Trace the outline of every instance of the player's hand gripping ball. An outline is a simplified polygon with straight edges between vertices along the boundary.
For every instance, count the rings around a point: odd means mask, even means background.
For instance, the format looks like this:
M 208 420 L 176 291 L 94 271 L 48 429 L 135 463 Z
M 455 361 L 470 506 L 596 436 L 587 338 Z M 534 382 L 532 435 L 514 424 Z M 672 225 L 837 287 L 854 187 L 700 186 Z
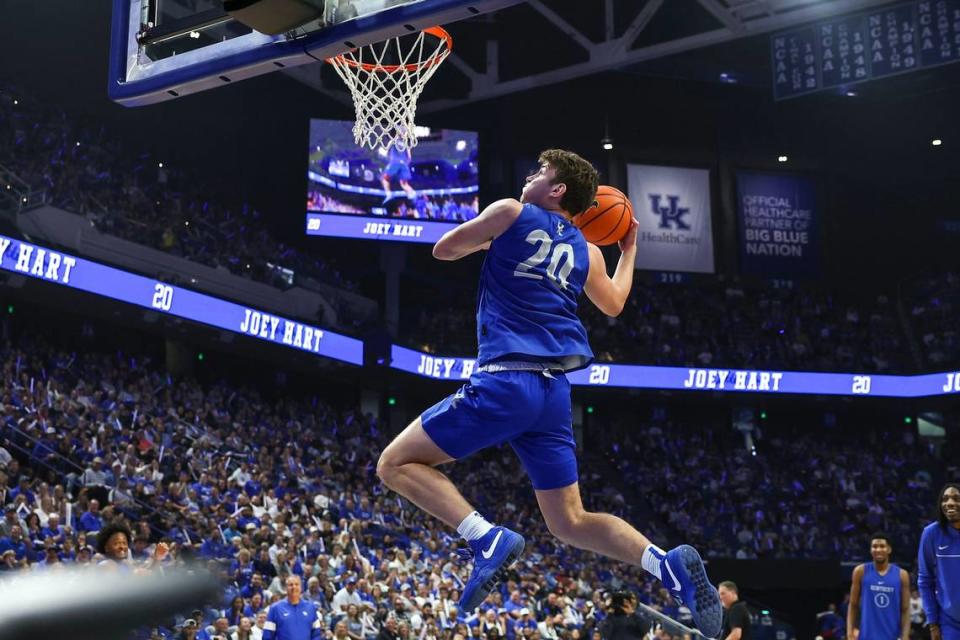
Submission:
M 600 246 L 610 245 L 619 242 L 630 230 L 633 218 L 632 204 L 628 198 L 616 188 L 604 185 L 599 185 L 593 204 L 584 212 L 574 218 L 574 224 L 580 229 L 587 241 Z

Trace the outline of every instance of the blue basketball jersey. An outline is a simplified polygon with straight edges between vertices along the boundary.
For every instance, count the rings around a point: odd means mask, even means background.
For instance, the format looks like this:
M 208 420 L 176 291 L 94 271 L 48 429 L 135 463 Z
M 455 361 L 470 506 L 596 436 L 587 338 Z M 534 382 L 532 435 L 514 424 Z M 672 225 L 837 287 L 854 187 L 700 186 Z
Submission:
M 388 164 L 401 163 L 406 164 L 410 159 L 410 154 L 406 149 L 402 150 L 396 148 L 396 146 L 391 146 L 388 152 Z
M 874 563 L 866 563 L 861 588 L 861 610 L 860 639 L 865 640 L 896 640 L 901 634 L 901 585 L 900 568 L 895 564 L 890 564 L 886 574 L 881 576 L 876 570 Z
M 481 273 L 478 300 L 477 325 L 480 365 L 512 357 L 520 357 L 559 362 L 566 372 L 583 368 L 593 359 L 586 332 L 577 314 L 578 299 L 584 287 L 589 269 L 588 243 L 576 227 L 561 215 L 526 203 L 515 222 L 500 236 L 493 241 L 485 259 Z

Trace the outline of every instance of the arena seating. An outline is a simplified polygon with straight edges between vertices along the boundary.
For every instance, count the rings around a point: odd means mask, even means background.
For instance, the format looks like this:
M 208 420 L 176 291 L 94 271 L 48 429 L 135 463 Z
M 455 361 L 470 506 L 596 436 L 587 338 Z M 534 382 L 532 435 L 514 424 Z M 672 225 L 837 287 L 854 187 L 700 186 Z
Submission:
M 674 616 L 685 617 L 641 570 L 559 546 L 543 526 L 527 483 L 508 449 L 499 449 L 450 469 L 454 479 L 491 519 L 520 528 L 529 539 L 528 554 L 514 577 L 476 613 L 452 611 L 465 567 L 455 556 L 456 535 L 382 487 L 375 475 L 376 458 L 388 438 L 378 423 L 352 406 L 339 407 L 325 398 L 272 399 L 229 380 L 209 385 L 169 377 L 143 354 L 70 352 L 25 329 L 1 349 L 3 446 L 0 457 L 4 519 L 0 524 L 0 571 L 39 571 L 61 563 L 97 563 L 94 532 L 116 517 L 130 522 L 135 532 L 134 563 L 143 560 L 159 540 L 173 544 L 170 564 L 197 556 L 220 568 L 227 586 L 223 609 L 241 596 L 243 615 L 252 618 L 282 592 L 281 579 L 290 572 L 303 576 L 311 597 L 320 603 L 331 631 L 342 618 L 333 602 L 350 581 L 371 609 L 359 616 L 365 637 L 376 635 L 388 614 L 408 623 L 414 634 L 433 633 L 425 607 L 429 602 L 438 630 L 481 625 L 484 635 L 581 638 L 602 615 L 602 592 L 623 587 L 636 590 L 644 601 Z M 616 513 L 638 524 L 664 546 L 683 540 L 699 545 L 707 557 L 784 558 L 863 557 L 862 537 L 875 528 L 887 528 L 910 549 L 932 499 L 931 454 L 925 444 L 905 435 L 894 450 L 887 434 L 776 433 L 761 441 L 757 457 L 747 454 L 740 434 L 726 426 L 676 423 L 668 419 L 644 421 L 612 413 L 583 453 L 581 469 L 586 506 Z M 204 611 L 204 623 L 214 623 L 221 613 Z M 785 455 L 795 462 L 787 468 L 777 462 Z M 239 623 L 239 613 L 227 614 L 230 625 Z M 846 504 L 842 514 L 824 505 Z M 358 622 L 347 612 L 348 628 Z
M 932 369 L 940 369 L 960 363 L 960 339 L 956 326 L 957 313 L 960 308 L 960 276 L 956 272 L 944 271 L 911 278 L 907 282 L 907 293 L 909 309 L 913 329 L 922 350 L 925 364 Z
M 610 319 L 584 300 L 579 309 L 599 361 L 680 366 L 875 372 L 879 373 L 912 372 L 915 368 L 907 355 L 906 340 L 892 299 L 883 295 L 867 301 L 848 299 L 811 288 L 779 289 L 718 281 L 678 286 L 655 285 L 638 277 L 623 314 Z M 422 311 L 403 330 L 409 344 L 437 353 L 470 354 L 477 349 L 470 300 L 438 310 Z
M 638 278 L 626 309 L 619 318 L 610 320 L 587 304 L 581 309 L 599 360 L 650 364 L 877 372 L 915 372 L 917 365 L 909 356 L 907 329 L 915 332 L 930 366 L 957 360 L 959 346 L 949 321 L 956 299 L 956 275 L 931 276 L 911 290 L 912 328 L 901 326 L 894 297 L 878 296 L 859 299 L 811 287 L 773 289 L 769 286 L 717 280 L 679 286 L 660 286 Z M 290 271 L 352 291 L 357 285 L 342 274 L 333 256 L 309 257 L 273 237 L 257 209 L 226 195 L 211 196 L 191 177 L 128 147 L 102 126 L 56 109 L 8 84 L 0 89 L 0 163 L 37 189 L 49 202 L 88 217 L 102 231 L 282 288 L 290 285 Z M 426 309 L 403 329 L 404 341 L 435 353 L 471 354 L 476 348 L 471 323 L 473 301 L 465 298 L 463 304 Z
M 332 258 L 320 259 L 304 254 L 273 237 L 257 209 L 227 194 L 213 194 L 193 177 L 127 145 L 101 124 L 67 113 L 29 95 L 26 91 L 8 84 L 0 86 L 0 163 L 24 180 L 49 203 L 88 217 L 101 231 L 279 287 L 290 286 L 283 268 L 347 290 L 355 290 L 357 285 L 343 274 Z
M 512 576 L 476 613 L 455 610 L 467 565 L 456 556 L 456 535 L 383 487 L 375 475 L 377 456 L 389 439 L 384 425 L 336 397 L 276 398 L 233 379 L 208 384 L 170 375 L 143 353 L 77 351 L 27 329 L 2 332 L 0 394 L 0 577 L 103 561 L 95 533 L 114 519 L 129 522 L 134 532 L 132 565 L 141 564 L 160 541 L 172 544 L 168 566 L 198 558 L 223 575 L 224 601 L 198 604 L 194 617 L 202 631 L 252 624 L 257 638 L 266 606 L 283 595 L 283 579 L 291 573 L 303 577 L 305 596 L 320 604 L 329 639 L 350 640 L 591 639 L 604 615 L 604 593 L 623 588 L 637 592 L 643 602 L 687 623 L 691 617 L 641 570 L 559 545 L 544 527 L 527 481 L 506 447 L 452 467 L 451 476 L 491 520 L 518 528 L 528 537 L 528 554 Z M 957 476 L 912 429 L 896 432 L 868 425 L 833 430 L 792 423 L 762 429 L 753 452 L 724 419 L 709 423 L 670 416 L 647 420 L 612 409 L 592 418 L 580 461 L 586 507 L 615 513 L 636 524 L 662 546 L 689 541 L 708 558 L 862 560 L 868 534 L 880 528 L 894 537 L 897 549 L 914 549 L 942 476 Z M 599 361 L 681 366 L 911 373 L 956 365 L 960 354 L 954 319 L 960 292 L 957 273 L 939 272 L 909 280 L 899 294 L 853 296 L 805 285 L 783 287 L 711 278 L 673 287 L 639 276 L 624 314 L 611 320 L 585 303 L 581 313 Z M 290 284 L 277 266 L 346 289 L 357 289 L 332 258 L 310 257 L 275 239 L 255 208 L 226 196 L 210 196 L 188 176 L 129 149 L 102 127 L 71 116 L 8 86 L 0 88 L 0 165 L 26 181 L 50 202 L 86 217 L 106 232 L 282 288 Z M 405 312 L 402 341 L 431 353 L 474 354 L 473 299 L 468 296 Z M 188 637 L 184 619 L 177 619 L 143 637 Z

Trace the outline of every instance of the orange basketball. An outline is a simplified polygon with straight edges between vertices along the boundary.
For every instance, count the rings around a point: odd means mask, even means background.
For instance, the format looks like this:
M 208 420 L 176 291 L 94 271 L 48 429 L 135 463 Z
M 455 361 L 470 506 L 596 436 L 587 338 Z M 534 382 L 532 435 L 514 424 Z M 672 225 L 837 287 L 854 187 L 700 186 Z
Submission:
M 574 218 L 574 223 L 581 231 L 588 242 L 602 246 L 614 244 L 624 237 L 630 227 L 630 223 L 633 217 L 632 205 L 628 198 L 618 189 L 604 185 L 599 185 L 593 204 L 585 212 Z

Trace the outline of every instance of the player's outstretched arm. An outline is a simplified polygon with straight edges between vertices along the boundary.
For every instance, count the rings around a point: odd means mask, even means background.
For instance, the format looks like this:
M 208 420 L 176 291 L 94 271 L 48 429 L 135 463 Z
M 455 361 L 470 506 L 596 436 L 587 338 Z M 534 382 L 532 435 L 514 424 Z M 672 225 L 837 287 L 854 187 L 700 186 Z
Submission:
M 637 248 L 636 242 L 638 222 L 634 219 L 628 232 L 618 243 L 622 253 L 613 278 L 608 276 L 604 256 L 597 245 L 588 244 L 589 256 L 589 270 L 584 290 L 588 298 L 606 315 L 614 317 L 620 314 L 631 291 Z
M 457 260 L 480 250 L 489 248 L 490 242 L 508 229 L 520 214 L 522 206 L 519 201 L 512 199 L 504 199 L 493 203 L 485 208 L 479 216 L 458 226 L 444 234 L 433 248 L 433 256 L 438 259 L 449 261 Z

